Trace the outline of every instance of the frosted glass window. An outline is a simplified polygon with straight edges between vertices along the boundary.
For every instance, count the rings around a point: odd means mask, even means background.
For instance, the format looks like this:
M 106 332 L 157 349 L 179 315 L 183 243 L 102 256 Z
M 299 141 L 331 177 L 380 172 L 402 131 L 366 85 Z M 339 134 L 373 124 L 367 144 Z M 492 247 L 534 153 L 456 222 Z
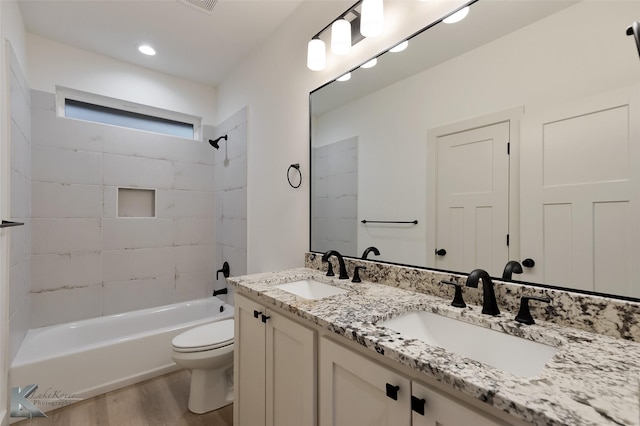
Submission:
M 148 131 L 192 139 L 194 139 L 194 125 L 190 123 L 186 123 L 122 110 L 70 99 L 65 99 L 65 116 L 82 120 Z
M 118 188 L 118 217 L 155 217 L 155 190 L 128 188 Z

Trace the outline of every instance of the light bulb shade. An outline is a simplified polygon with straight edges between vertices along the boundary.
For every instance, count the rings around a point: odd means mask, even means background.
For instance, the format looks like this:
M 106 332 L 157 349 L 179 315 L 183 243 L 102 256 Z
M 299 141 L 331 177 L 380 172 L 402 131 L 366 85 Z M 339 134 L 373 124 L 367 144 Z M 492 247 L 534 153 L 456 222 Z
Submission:
M 383 0 L 364 0 L 362 4 L 360 28 L 360 33 L 365 37 L 371 37 L 376 36 L 382 33 L 384 23 Z
M 408 41 L 406 40 L 391 48 L 389 51 L 393 53 L 396 53 L 404 51 L 408 46 Z
M 351 26 L 350 22 L 344 19 L 339 19 L 332 24 L 331 31 L 331 51 L 337 55 L 345 55 L 349 53 L 351 49 Z
M 469 11 L 469 7 L 468 6 L 463 8 L 444 19 L 443 20 L 444 23 L 450 24 L 458 22 L 462 20 L 468 15 Z
M 350 80 L 351 76 L 351 73 L 349 72 L 347 73 L 336 79 L 336 80 L 340 82 L 344 82 Z
M 315 71 L 319 71 L 324 69 L 326 64 L 326 57 L 325 44 L 323 40 L 317 39 L 313 39 L 308 43 L 307 62 L 307 67 L 311 70 Z
M 377 58 L 374 58 L 361 65 L 361 69 L 362 68 L 366 69 L 371 68 L 377 65 Z

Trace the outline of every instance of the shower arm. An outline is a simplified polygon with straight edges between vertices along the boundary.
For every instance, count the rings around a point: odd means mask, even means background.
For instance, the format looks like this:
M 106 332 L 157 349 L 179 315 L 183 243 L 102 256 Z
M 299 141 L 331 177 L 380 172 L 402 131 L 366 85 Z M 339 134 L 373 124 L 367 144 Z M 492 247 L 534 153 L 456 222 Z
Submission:
M 635 42 L 636 42 L 636 46 L 638 50 L 638 54 L 640 55 L 640 21 L 635 21 L 627 28 L 626 33 L 629 36 L 634 36 Z

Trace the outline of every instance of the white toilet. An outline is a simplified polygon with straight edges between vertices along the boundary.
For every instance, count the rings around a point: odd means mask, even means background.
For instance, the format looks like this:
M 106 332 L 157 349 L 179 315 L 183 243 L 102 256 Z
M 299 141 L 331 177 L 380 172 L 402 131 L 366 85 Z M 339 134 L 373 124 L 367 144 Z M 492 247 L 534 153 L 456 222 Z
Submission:
M 181 367 L 191 369 L 191 381 L 188 407 L 191 412 L 200 414 L 220 408 L 233 402 L 233 357 L 234 319 L 228 319 L 193 328 L 178 335 L 172 340 L 173 352 L 172 358 Z

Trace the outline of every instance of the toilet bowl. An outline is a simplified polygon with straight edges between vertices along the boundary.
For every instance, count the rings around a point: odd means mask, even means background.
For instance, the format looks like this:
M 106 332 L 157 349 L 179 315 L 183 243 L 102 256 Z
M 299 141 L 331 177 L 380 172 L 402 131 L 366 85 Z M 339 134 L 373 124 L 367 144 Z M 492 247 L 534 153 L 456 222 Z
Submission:
M 233 351 L 234 319 L 228 319 L 193 328 L 176 336 L 172 341 L 173 352 L 172 359 L 181 367 L 191 369 L 191 380 L 188 407 L 190 411 L 200 414 L 220 408 L 233 402 Z

